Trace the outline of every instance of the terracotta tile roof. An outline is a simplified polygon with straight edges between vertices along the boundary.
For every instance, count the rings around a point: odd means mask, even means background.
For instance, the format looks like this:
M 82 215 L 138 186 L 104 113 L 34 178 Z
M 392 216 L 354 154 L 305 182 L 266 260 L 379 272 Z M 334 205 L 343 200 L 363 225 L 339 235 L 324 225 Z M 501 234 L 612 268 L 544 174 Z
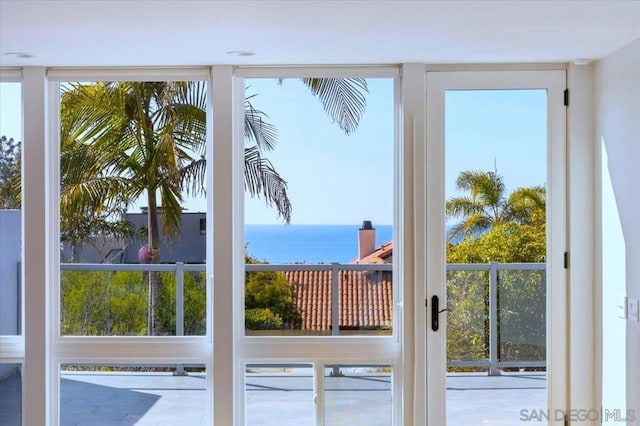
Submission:
M 390 263 L 392 262 L 393 246 L 393 241 L 388 242 L 383 244 L 378 248 L 368 255 L 361 259 L 357 259 L 352 263 L 363 264 L 369 264 Z
M 392 318 L 392 273 L 388 271 L 350 271 L 340 270 L 339 275 L 339 323 L 341 329 L 376 329 L 390 327 Z M 331 315 L 332 311 L 331 300 L 331 271 L 286 271 L 285 275 L 293 287 L 296 297 L 296 306 L 302 317 L 302 329 L 307 329 L 323 331 L 331 330 Z

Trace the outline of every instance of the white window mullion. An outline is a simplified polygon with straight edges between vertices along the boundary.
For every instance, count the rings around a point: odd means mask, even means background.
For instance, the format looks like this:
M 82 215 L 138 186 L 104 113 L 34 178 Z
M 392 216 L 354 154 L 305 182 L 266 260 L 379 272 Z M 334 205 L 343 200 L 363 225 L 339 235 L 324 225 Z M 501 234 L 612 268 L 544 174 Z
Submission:
M 402 244 L 403 260 L 402 270 L 403 296 L 402 312 L 404 328 L 402 332 L 403 362 L 402 372 L 394 370 L 394 377 L 402 378 L 396 381 L 402 384 L 403 405 L 400 419 L 412 419 L 417 424 L 426 424 L 426 416 L 424 396 L 426 395 L 426 375 L 424 362 L 426 342 L 424 327 L 426 323 L 426 312 L 423 301 L 426 297 L 425 288 L 426 231 L 424 218 L 426 202 L 422 184 L 425 178 L 426 155 L 425 151 L 426 113 L 426 77 L 423 64 L 403 64 L 401 87 L 402 134 L 398 139 L 401 151 L 398 155 L 400 163 L 398 175 L 399 201 L 402 206 L 400 223 L 402 228 L 397 234 L 403 237 L 398 244 Z
M 234 425 L 234 367 L 233 288 L 235 264 L 233 245 L 234 231 L 234 199 L 234 151 L 233 138 L 234 134 L 233 70 L 231 66 L 213 66 L 212 73 L 210 104 L 213 116 L 213 178 L 213 233 L 214 237 L 213 246 L 214 257 L 213 300 L 215 307 L 213 314 L 214 361 L 213 374 L 214 391 L 213 396 L 213 421 L 215 425 Z
M 53 241 L 48 241 L 51 217 L 48 213 L 48 186 L 47 175 L 51 162 L 47 157 L 47 134 L 45 113 L 47 104 L 47 87 L 44 67 L 28 67 L 23 70 L 22 92 L 23 104 L 23 170 L 22 174 L 23 194 L 23 257 L 26 261 L 22 268 L 25 301 L 24 318 L 25 353 L 23 373 L 23 409 L 22 418 L 25 425 L 49 425 L 51 421 L 48 407 L 51 400 L 49 393 L 49 372 L 48 353 L 49 339 L 47 295 L 48 276 L 47 272 L 51 265 L 48 254 L 54 247 Z
M 314 394 L 313 399 L 315 408 L 316 418 L 316 426 L 322 426 L 325 424 L 324 419 L 324 364 L 321 360 L 315 360 L 314 365 Z

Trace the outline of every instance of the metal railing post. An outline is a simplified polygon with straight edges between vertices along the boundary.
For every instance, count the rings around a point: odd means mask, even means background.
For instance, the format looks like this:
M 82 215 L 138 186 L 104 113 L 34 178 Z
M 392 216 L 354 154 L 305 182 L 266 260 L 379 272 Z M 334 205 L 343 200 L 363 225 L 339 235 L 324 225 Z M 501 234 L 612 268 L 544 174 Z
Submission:
M 489 326 L 490 324 L 489 335 L 490 344 L 489 351 L 490 358 L 489 375 L 492 376 L 496 376 L 500 375 L 498 368 L 498 320 L 497 291 L 498 275 L 497 264 L 491 261 L 489 264 Z
M 339 326 L 340 328 L 339 319 L 339 263 L 332 263 L 331 278 L 332 291 L 331 304 L 332 310 L 331 317 L 332 335 L 336 336 L 339 335 Z
M 16 334 L 21 336 L 22 332 L 22 278 L 21 261 L 17 261 L 17 291 L 16 296 L 17 302 L 17 306 L 16 313 L 17 311 L 16 324 Z
M 184 262 L 176 262 L 176 274 L 175 272 L 176 282 L 176 336 L 184 336 Z M 175 373 L 174 374 L 179 376 L 186 375 L 183 364 L 177 364 Z
M 340 334 L 339 327 L 340 329 L 339 318 L 339 296 L 340 298 L 339 289 L 339 264 L 333 261 L 332 266 L 331 275 L 332 295 L 331 299 L 332 307 L 331 322 L 332 320 L 332 335 L 336 336 Z M 334 366 L 331 373 L 331 376 L 341 376 L 340 367 Z

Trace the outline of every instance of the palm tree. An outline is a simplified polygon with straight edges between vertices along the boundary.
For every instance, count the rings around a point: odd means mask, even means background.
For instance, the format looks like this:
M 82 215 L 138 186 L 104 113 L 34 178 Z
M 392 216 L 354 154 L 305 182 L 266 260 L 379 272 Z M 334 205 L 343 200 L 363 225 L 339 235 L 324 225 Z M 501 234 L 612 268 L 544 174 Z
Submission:
M 149 263 L 160 263 L 160 234 L 158 216 L 163 217 L 163 234 L 179 234 L 182 209 L 183 193 L 203 193 L 205 188 L 206 86 L 201 82 L 109 82 L 90 84 L 71 84 L 64 87 L 61 105 L 61 211 L 63 229 L 77 228 L 84 218 L 98 217 L 115 219 L 112 212 L 125 209 L 130 203 L 145 195 L 147 203 Z M 269 205 L 274 205 L 285 222 L 290 222 L 291 204 L 287 194 L 287 183 L 264 156 L 264 152 L 273 149 L 277 141 L 277 132 L 264 113 L 254 109 L 248 97 L 245 101 L 245 187 L 252 195 L 263 197 Z M 355 130 L 365 108 L 366 81 L 362 79 L 302 79 L 320 101 L 329 115 L 347 135 Z M 150 329 L 152 336 L 162 333 L 159 315 L 160 276 L 152 272 L 149 276 L 150 286 Z
M 505 194 L 505 188 L 503 177 L 494 172 L 472 171 L 462 171 L 456 181 L 457 189 L 470 192 L 468 196 L 454 197 L 448 200 L 445 208 L 447 217 L 460 218 L 460 222 L 452 227 L 448 236 L 449 240 L 459 237 L 473 236 L 484 233 L 493 227 L 512 221 L 521 224 L 530 224 L 542 215 L 543 219 L 546 206 L 545 196 L 546 192 L 545 188 L 540 186 L 515 189 L 507 198 Z
M 159 215 L 163 216 L 163 234 L 179 234 L 182 208 L 183 169 L 194 161 L 194 155 L 202 151 L 205 144 L 204 112 L 206 104 L 204 84 L 197 82 L 117 82 L 88 85 L 74 84 L 64 90 L 61 108 L 61 134 L 62 170 L 61 213 L 75 228 L 79 222 L 72 219 L 79 217 L 92 217 L 146 196 L 148 219 L 148 244 L 151 264 L 160 263 L 160 240 Z M 150 329 L 152 336 L 162 333 L 159 313 L 160 273 L 150 273 Z M 76 157 L 74 161 L 66 161 L 67 156 Z

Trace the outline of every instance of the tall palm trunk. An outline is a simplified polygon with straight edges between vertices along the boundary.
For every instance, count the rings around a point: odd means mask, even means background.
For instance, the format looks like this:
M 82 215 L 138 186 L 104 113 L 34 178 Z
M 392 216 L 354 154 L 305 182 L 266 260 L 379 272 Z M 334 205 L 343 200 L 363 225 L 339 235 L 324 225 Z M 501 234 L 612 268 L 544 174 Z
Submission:
M 150 264 L 156 264 L 160 263 L 160 252 L 159 248 L 160 244 L 159 226 L 158 222 L 157 205 L 155 190 L 151 189 L 147 189 L 148 203 L 148 241 L 150 253 Z M 162 334 L 162 325 L 160 317 L 160 291 L 161 279 L 159 271 L 151 271 L 149 274 L 149 287 L 150 327 L 151 335 L 158 336 Z

